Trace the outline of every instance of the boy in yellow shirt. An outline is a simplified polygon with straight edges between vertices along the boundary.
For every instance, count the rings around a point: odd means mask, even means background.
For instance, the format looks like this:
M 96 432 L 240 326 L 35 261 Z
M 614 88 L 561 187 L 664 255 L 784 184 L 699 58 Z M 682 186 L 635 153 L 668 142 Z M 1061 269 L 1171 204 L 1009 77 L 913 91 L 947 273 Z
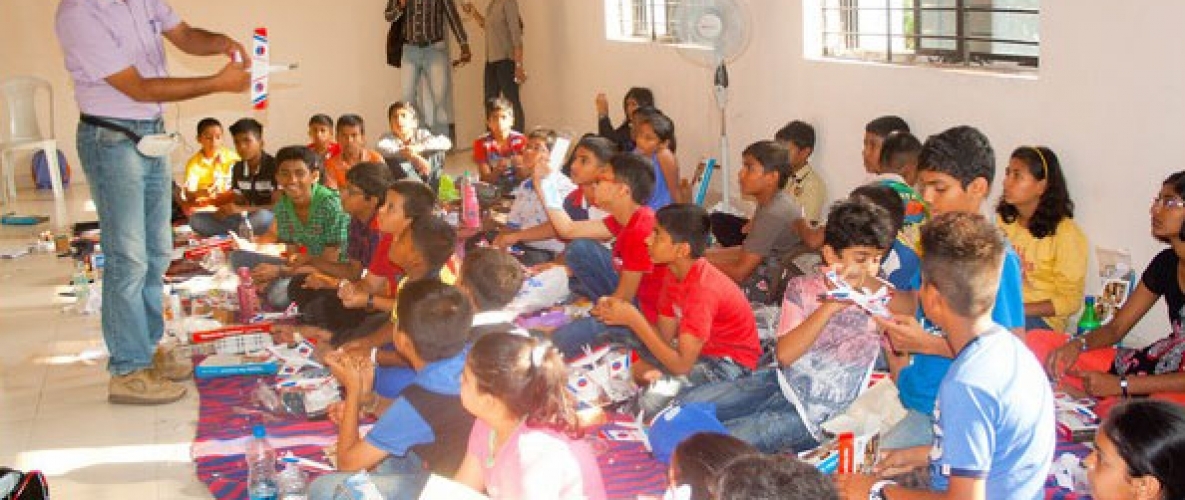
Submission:
M 220 195 L 224 195 L 230 191 L 231 173 L 232 166 L 241 159 L 236 152 L 222 145 L 223 129 L 222 125 L 216 118 L 204 118 L 197 124 L 197 139 L 202 148 L 188 160 L 185 168 L 182 198 L 181 203 L 188 214 L 194 208 L 214 205 Z

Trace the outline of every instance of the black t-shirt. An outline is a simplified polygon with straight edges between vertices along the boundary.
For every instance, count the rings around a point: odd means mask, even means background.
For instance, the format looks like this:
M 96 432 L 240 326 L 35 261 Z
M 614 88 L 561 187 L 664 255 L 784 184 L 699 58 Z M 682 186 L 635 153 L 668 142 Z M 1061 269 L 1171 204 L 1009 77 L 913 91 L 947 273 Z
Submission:
M 1168 309 L 1170 322 L 1174 324 L 1180 323 L 1182 315 L 1182 308 L 1185 304 L 1185 293 L 1183 293 L 1177 277 L 1177 267 L 1180 260 L 1173 249 L 1169 248 L 1158 254 L 1149 265 L 1143 274 L 1141 279 L 1143 284 L 1155 294 L 1164 296 Z
M 246 198 L 248 204 L 252 206 L 267 206 L 272 204 L 273 193 L 276 189 L 275 177 L 277 168 L 275 157 L 263 152 L 259 169 L 255 175 L 250 175 L 245 159 L 234 164 L 232 168 L 232 189 Z

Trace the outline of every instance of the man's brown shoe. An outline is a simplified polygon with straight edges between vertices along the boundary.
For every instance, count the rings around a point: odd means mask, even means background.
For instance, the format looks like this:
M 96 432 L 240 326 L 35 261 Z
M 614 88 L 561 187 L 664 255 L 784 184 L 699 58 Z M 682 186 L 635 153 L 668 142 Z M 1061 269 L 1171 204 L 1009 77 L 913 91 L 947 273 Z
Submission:
M 191 359 L 185 356 L 180 350 L 173 346 L 165 346 L 163 345 L 158 347 L 154 355 L 152 369 L 161 377 L 175 382 L 179 382 L 187 380 L 193 375 L 193 365 Z
M 152 369 L 142 369 L 125 375 L 112 375 L 109 384 L 109 402 L 116 404 L 154 405 L 172 403 L 182 398 L 186 393 L 187 389 L 183 386 L 159 377 Z

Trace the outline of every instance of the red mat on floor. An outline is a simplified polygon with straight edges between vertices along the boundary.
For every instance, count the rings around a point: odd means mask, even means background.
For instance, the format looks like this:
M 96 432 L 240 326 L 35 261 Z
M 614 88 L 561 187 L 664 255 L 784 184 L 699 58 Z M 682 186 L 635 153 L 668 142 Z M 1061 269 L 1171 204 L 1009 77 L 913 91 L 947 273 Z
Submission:
M 280 454 L 291 451 L 295 455 L 326 463 L 322 444 L 299 444 L 332 441 L 336 435 L 335 425 L 328 421 L 311 421 L 295 418 L 265 421 L 260 414 L 243 411 L 251 409 L 250 394 L 259 379 L 270 383 L 271 377 L 237 376 L 196 381 L 200 397 L 200 410 L 194 449 L 198 479 L 205 483 L 214 497 L 221 500 L 246 500 L 247 471 L 242 449 L 254 423 L 264 422 L 267 427 L 269 437 Z M 597 452 L 608 495 L 612 499 L 634 499 L 640 494 L 660 494 L 666 485 L 666 467 L 652 458 L 640 443 L 609 441 L 597 434 L 588 436 Z

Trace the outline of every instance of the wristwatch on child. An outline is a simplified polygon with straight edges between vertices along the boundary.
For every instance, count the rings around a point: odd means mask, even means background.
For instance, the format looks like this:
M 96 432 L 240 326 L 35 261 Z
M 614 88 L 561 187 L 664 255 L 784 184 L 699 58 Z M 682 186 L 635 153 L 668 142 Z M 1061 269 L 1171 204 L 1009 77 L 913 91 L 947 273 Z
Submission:
M 884 493 L 884 489 L 888 486 L 898 484 L 894 481 L 890 480 L 879 480 L 871 486 L 868 497 L 868 500 L 888 500 Z

